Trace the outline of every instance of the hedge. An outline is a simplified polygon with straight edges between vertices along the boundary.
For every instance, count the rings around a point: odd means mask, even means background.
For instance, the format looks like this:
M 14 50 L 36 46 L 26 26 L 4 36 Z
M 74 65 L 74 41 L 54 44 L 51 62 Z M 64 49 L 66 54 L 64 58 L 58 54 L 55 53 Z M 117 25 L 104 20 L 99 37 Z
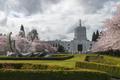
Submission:
M 67 55 L 65 56 L 59 56 L 61 57 L 58 56 L 54 57 L 56 56 L 43 57 L 0 57 L 0 60 L 65 60 L 70 59 L 74 57 L 73 55 Z
M 76 62 L 76 65 L 74 65 L 78 68 L 91 69 L 98 70 L 106 72 L 112 76 L 118 78 L 120 78 L 120 66 L 109 65 L 105 64 L 96 63 L 90 62 Z
M 94 71 L 79 71 L 81 70 L 77 71 L 67 71 L 69 70 L 65 71 L 56 71 L 58 70 L 51 71 L 47 70 L 43 71 L 37 71 L 39 70 L 35 71 L 31 71 L 33 70 L 28 71 L 24 70 L 23 71 L 17 70 L 7 70 L 3 71 L 5 70 L 0 70 L 0 80 L 110 80 L 111 77 L 107 74 L 102 72 Z
M 94 54 L 95 54 L 108 55 L 113 56 L 120 57 L 120 50 L 114 50 L 110 49 L 112 50 L 102 51 L 94 52 Z
M 98 55 L 91 56 L 90 54 L 90 56 L 86 56 L 85 59 L 85 61 L 92 62 L 96 62 L 100 61 L 104 59 L 104 56 Z
M 74 68 L 60 67 L 62 66 L 52 65 L 38 64 L 22 63 L 0 63 L 0 69 L 33 69 L 46 70 L 69 70 Z

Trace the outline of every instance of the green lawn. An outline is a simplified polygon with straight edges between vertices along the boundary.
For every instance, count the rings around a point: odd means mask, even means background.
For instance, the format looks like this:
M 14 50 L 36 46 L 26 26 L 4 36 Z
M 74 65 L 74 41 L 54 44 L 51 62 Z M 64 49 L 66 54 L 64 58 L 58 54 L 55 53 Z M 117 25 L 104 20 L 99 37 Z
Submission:
M 99 61 L 96 62 L 98 63 L 100 63 L 104 64 L 113 65 L 120 66 L 120 57 L 118 57 L 108 56 L 104 55 L 104 59 Z
M 75 56 L 71 59 L 65 60 L 0 60 L 0 63 L 26 63 L 39 64 L 44 64 L 53 65 L 57 65 L 61 66 L 68 67 L 72 68 L 75 67 L 75 62 L 78 61 L 84 61 L 84 59 L 86 55 L 84 54 L 78 54 L 74 55 Z
M 84 60 L 87 55 L 96 55 L 94 54 L 75 54 L 73 58 L 66 60 L 0 60 L 0 63 L 27 63 L 38 64 L 42 64 L 55 65 L 67 67 L 74 68 L 75 67 L 75 63 L 78 61 L 84 61 Z M 104 56 L 104 59 L 98 62 L 99 63 L 107 64 L 114 65 L 120 65 L 120 58 L 116 57 L 108 56 Z
M 89 68 L 89 65 L 88 68 L 83 68 L 79 67 L 81 68 L 76 68 L 75 66 L 76 62 L 85 62 L 84 59 L 85 61 L 85 57 L 89 55 L 90 56 L 94 56 L 98 54 L 74 54 L 74 57 L 70 59 L 64 60 L 0 60 L 0 63 L 23 63 L 38 64 L 51 65 L 55 66 L 54 65 L 62 67 L 71 68 L 74 70 L 78 70 L 82 71 L 82 70 L 86 71 L 90 71 L 88 70 L 92 71 L 96 70 L 94 71 L 99 71 L 99 70 L 94 68 L 94 69 Z M 99 61 L 93 62 L 96 63 L 100 63 L 104 65 L 105 64 L 111 65 L 120 66 L 120 58 L 119 57 L 115 57 L 111 56 L 103 55 L 105 57 Z M 70 55 L 72 54 L 68 54 L 66 55 Z M 0 56 L 0 57 L 4 57 L 2 56 Z M 85 64 L 86 66 L 86 63 Z M 103 71 L 104 73 L 104 70 Z

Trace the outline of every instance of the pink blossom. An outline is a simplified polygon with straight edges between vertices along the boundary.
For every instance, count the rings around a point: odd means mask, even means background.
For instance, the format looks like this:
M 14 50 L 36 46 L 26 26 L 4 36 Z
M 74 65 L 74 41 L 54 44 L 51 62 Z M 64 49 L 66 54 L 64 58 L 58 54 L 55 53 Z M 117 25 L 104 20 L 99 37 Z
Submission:
M 7 48 L 7 37 L 2 35 L 1 37 L 0 35 L 0 50 L 3 51 Z
M 33 41 L 31 45 L 31 50 L 34 52 L 40 52 L 44 50 L 44 48 L 43 44 L 39 41 Z
M 50 52 L 55 52 L 57 49 L 56 48 L 51 46 L 50 44 L 43 42 L 42 42 L 38 40 L 35 40 L 33 41 L 31 47 L 32 45 L 32 49 L 30 50 L 36 51 L 40 52 L 38 51 L 44 51 L 45 49 L 49 51 Z
M 21 52 L 29 52 L 31 45 L 31 43 L 25 38 L 21 37 L 17 37 L 15 41 L 16 43 L 16 49 Z
M 100 39 L 98 39 L 98 41 L 93 44 L 92 51 L 96 51 L 94 52 L 101 51 L 105 51 L 111 49 L 116 50 L 120 50 L 120 13 L 117 14 L 110 19 L 106 20 L 104 27 L 105 25 L 105 31 L 103 31 L 101 37 L 100 35 Z M 120 8 L 118 8 L 118 12 L 120 9 Z

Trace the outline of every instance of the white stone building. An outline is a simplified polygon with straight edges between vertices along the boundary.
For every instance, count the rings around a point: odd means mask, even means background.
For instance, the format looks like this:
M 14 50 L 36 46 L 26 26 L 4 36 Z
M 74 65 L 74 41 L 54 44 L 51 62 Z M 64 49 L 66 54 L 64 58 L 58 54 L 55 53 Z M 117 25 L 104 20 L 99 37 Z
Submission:
M 47 43 L 48 43 L 55 47 L 58 47 L 58 45 L 62 45 L 65 49 L 67 51 L 71 53 L 85 53 L 89 51 L 90 51 L 91 45 L 92 47 L 92 42 L 87 39 L 86 32 L 86 27 L 82 26 L 80 21 L 80 25 L 74 30 L 74 39 L 70 41 L 63 41 L 59 40 L 51 41 L 47 41 Z

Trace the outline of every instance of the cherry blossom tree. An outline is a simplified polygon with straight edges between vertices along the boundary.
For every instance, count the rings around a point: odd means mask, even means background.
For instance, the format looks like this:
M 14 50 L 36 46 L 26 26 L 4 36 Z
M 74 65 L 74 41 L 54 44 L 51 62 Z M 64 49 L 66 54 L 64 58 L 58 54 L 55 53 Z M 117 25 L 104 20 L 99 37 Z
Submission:
M 19 52 L 25 53 L 30 51 L 31 44 L 27 39 L 23 37 L 17 36 L 15 40 L 15 44 L 16 48 Z
M 46 50 L 48 50 L 50 52 L 56 52 L 58 50 L 56 48 L 51 46 L 50 44 L 43 42 L 39 41 L 41 40 L 36 39 L 32 42 L 31 47 L 32 45 L 31 50 L 34 52 L 40 52 Z
M 120 50 L 120 7 L 119 5 L 117 12 L 118 13 L 111 18 L 112 19 L 108 19 L 105 21 L 104 28 L 104 29 L 100 35 L 100 37 L 97 42 L 93 44 L 92 51 L 96 52 L 99 51 L 115 50 Z
M 7 36 L 5 36 L 1 35 L 0 38 L 0 51 L 5 51 L 7 48 Z
M 40 52 L 44 50 L 44 47 L 40 40 L 37 39 L 37 40 L 32 41 L 31 46 L 31 51 L 34 52 Z
M 50 52 L 52 52 L 52 53 L 57 51 L 57 48 L 52 46 L 51 45 L 47 43 L 43 43 L 44 49 L 46 49 Z

